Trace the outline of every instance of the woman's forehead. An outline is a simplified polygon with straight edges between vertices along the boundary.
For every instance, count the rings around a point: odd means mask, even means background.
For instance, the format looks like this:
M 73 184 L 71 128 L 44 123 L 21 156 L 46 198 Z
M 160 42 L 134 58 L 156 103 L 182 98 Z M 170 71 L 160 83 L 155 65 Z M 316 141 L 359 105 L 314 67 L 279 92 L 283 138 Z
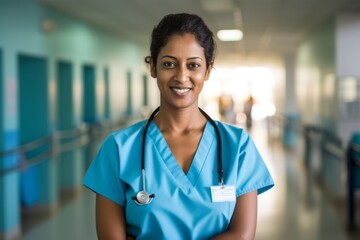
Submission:
M 167 42 L 164 46 L 160 51 L 159 56 L 160 58 L 165 55 L 176 55 L 182 56 L 186 55 L 188 57 L 199 57 L 204 58 L 205 54 L 204 49 L 198 42 L 196 38 L 193 34 L 175 34 L 170 37 Z

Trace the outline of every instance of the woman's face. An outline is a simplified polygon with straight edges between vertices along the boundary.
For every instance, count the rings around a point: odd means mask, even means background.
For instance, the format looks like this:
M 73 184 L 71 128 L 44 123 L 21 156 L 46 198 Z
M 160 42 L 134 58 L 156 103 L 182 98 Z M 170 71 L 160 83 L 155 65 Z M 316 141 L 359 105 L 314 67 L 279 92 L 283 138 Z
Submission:
M 157 82 L 161 96 L 161 105 L 165 104 L 177 108 L 186 108 L 194 105 L 198 106 L 198 98 L 204 84 L 204 81 L 208 80 L 212 65 L 207 69 L 204 49 L 198 44 L 194 35 L 190 34 L 180 35 L 177 34 L 172 36 L 159 53 L 156 65 L 151 61 L 151 76 L 157 78 Z

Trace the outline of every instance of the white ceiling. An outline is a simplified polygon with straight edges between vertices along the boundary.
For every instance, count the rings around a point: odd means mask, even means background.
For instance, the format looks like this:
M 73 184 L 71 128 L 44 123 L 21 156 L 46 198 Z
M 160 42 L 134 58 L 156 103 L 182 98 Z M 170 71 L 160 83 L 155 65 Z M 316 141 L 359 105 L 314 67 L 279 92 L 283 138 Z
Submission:
M 187 12 L 199 14 L 214 32 L 223 28 L 229 28 L 240 27 L 244 33 L 244 37 L 242 41 L 236 43 L 232 42 L 218 42 L 218 59 L 265 59 L 269 57 L 292 53 L 301 39 L 325 20 L 332 15 L 343 12 L 360 12 L 360 0 L 354 0 L 76 0 L 39 0 L 44 4 L 90 23 L 105 30 L 148 46 L 150 34 L 155 24 L 165 15 L 169 13 Z

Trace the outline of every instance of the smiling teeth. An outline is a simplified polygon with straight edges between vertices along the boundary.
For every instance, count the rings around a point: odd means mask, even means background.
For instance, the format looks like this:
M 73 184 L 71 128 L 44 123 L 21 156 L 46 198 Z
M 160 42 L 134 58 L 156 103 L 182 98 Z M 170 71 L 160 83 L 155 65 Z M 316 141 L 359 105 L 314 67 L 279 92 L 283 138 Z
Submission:
M 191 89 L 185 88 L 181 88 L 183 89 L 177 88 L 173 88 L 174 91 L 178 93 L 184 93 L 190 90 Z

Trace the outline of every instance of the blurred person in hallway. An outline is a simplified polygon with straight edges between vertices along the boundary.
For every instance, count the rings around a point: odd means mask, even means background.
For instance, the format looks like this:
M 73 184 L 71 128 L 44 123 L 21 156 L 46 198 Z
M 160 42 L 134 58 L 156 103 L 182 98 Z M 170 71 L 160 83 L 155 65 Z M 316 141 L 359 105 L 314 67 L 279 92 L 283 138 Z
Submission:
M 150 66 L 151 76 L 156 79 L 160 94 L 160 107 L 153 112 L 147 121 L 141 121 L 111 134 L 105 141 L 85 175 L 84 184 L 96 193 L 96 226 L 99 239 L 236 239 L 242 238 L 254 239 L 257 219 L 257 195 L 269 190 L 274 184 L 267 167 L 249 135 L 241 128 L 211 119 L 199 106 L 199 95 L 208 79 L 214 64 L 216 46 L 213 34 L 200 17 L 196 15 L 183 13 L 166 15 L 153 30 L 150 48 L 150 55 L 144 59 Z
M 246 118 L 246 126 L 247 130 L 251 130 L 252 124 L 252 110 L 254 103 L 254 99 L 252 95 L 251 94 L 245 102 L 244 105 L 244 111 Z
M 231 95 L 221 95 L 219 98 L 219 111 L 221 118 L 221 120 L 227 123 L 234 124 L 236 123 L 236 114 L 234 108 L 234 101 Z

